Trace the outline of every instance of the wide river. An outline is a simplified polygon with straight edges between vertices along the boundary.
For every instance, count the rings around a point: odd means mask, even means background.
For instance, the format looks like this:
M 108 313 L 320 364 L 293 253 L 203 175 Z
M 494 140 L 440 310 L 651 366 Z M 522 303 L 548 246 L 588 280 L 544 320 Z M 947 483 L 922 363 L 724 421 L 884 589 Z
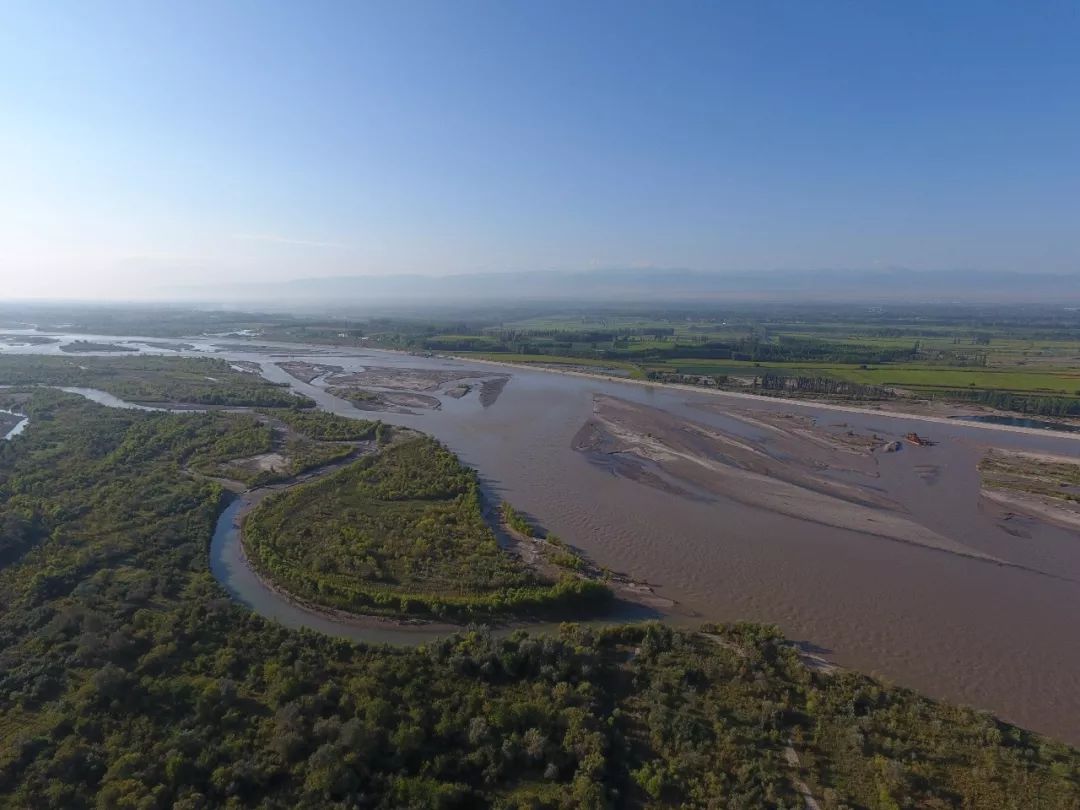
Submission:
M 198 354 L 258 363 L 267 379 L 287 383 L 329 411 L 353 418 L 372 418 L 317 386 L 299 382 L 275 364 L 289 359 L 331 364 L 357 371 L 370 368 L 414 368 L 512 376 L 496 403 L 484 408 L 475 391 L 460 399 L 441 395 L 442 409 L 378 417 L 434 434 L 478 471 L 490 493 L 503 497 L 603 565 L 654 585 L 658 594 L 679 603 L 673 622 L 748 620 L 778 624 L 788 637 L 814 646 L 838 663 L 932 695 L 989 710 L 1020 725 L 1080 744 L 1080 639 L 1075 618 L 1080 610 L 1080 537 L 1074 532 L 1017 517 L 1007 521 L 981 497 L 976 463 L 989 446 L 1073 456 L 1080 454 L 1080 434 L 1007 430 L 988 424 L 837 410 L 808 404 L 727 395 L 363 349 L 351 350 L 217 338 L 184 339 L 194 348 L 171 353 L 148 346 L 145 338 L 79 335 L 79 339 L 126 344 L 147 354 Z M 682 418 L 760 439 L 745 423 L 723 415 L 724 407 L 803 414 L 825 425 L 845 424 L 894 439 L 914 430 L 937 441 L 937 446 L 879 457 L 879 487 L 919 523 L 985 554 L 1016 564 L 1016 568 L 781 515 L 724 498 L 686 499 L 610 473 L 570 447 L 574 436 L 591 415 L 596 392 L 656 407 Z M 70 335 L 48 345 L 0 344 L 0 353 L 60 354 L 59 345 L 76 338 Z M 310 627 L 362 638 L 361 631 L 312 614 Z M 284 607 L 267 605 L 265 594 L 247 602 L 278 619 Z

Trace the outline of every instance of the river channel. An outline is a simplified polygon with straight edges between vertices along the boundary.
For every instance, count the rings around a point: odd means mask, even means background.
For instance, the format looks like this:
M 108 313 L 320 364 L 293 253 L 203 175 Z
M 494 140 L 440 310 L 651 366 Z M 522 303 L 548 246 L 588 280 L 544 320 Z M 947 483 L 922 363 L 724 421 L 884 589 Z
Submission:
M 694 625 L 705 621 L 748 620 L 778 624 L 789 638 L 812 645 L 835 662 L 938 697 L 993 711 L 1004 719 L 1080 744 L 1080 638 L 1074 621 L 1080 606 L 1080 539 L 1076 532 L 1027 519 L 1005 520 L 982 499 L 976 463 L 990 447 L 1072 456 L 1080 454 L 1080 434 L 1004 428 L 992 424 L 835 409 L 818 405 L 644 385 L 632 382 L 363 349 L 349 350 L 222 338 L 184 338 L 193 348 L 177 352 L 154 350 L 145 338 L 78 335 L 85 340 L 125 344 L 143 353 L 212 356 L 258 364 L 263 375 L 314 399 L 320 408 L 352 418 L 378 418 L 433 434 L 479 472 L 488 492 L 506 499 L 602 565 L 653 585 L 658 594 L 679 603 L 670 620 Z M 767 442 L 768 434 L 724 413 L 724 408 L 805 415 L 824 425 L 845 425 L 895 439 L 913 431 L 932 437 L 936 446 L 880 456 L 876 486 L 905 509 L 908 518 L 1005 565 L 948 553 L 748 506 L 733 497 L 685 498 L 613 474 L 572 449 L 575 436 L 592 414 L 597 393 L 649 406 L 685 420 Z M 330 394 L 322 385 L 302 383 L 276 364 L 293 360 L 336 365 L 350 372 L 376 368 L 453 370 L 465 375 L 507 374 L 511 379 L 493 404 L 483 405 L 475 390 L 460 398 L 439 394 L 439 410 L 370 414 Z M 223 543 L 241 505 L 235 501 L 219 522 L 211 563 L 228 591 L 263 613 L 289 624 L 374 641 L 397 641 L 395 627 L 378 631 L 298 608 L 260 583 L 237 556 L 240 545 Z M 57 344 L 3 347 L 0 353 L 60 354 L 59 346 L 77 336 L 57 335 Z

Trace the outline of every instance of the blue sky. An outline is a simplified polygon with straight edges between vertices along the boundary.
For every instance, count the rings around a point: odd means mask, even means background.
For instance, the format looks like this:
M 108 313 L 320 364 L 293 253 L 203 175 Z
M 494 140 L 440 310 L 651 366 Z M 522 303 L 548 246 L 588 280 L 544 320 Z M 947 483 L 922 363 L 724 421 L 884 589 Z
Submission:
M 1073 2 L 539 2 L 224 2 L 0 3 L 0 295 L 148 295 L 165 284 L 349 274 L 430 273 L 635 266 L 730 270 L 908 267 L 1080 271 L 1080 4 Z

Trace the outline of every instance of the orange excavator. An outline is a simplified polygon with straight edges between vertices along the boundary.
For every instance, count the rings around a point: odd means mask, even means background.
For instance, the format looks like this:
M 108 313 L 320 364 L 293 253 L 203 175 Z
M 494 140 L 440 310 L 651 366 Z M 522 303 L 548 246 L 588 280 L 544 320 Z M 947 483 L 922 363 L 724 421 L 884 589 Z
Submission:
M 936 443 L 929 439 L 921 436 L 914 432 L 906 434 L 905 439 L 910 443 L 917 446 L 932 446 Z

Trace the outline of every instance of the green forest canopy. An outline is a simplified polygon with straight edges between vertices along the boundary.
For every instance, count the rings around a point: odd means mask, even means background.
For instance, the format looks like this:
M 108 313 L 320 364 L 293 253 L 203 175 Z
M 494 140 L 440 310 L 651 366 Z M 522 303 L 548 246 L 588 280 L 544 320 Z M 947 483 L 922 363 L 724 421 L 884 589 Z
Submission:
M 150 356 L 95 357 L 89 356 L 74 358 L 54 356 L 0 355 L 0 380 L 9 385 L 42 385 L 95 388 L 126 400 L 141 403 L 173 403 L 227 406 L 313 407 L 314 401 L 291 393 L 286 384 L 272 383 L 255 374 L 238 371 L 228 362 L 219 358 L 164 357 Z
M 420 436 L 403 439 L 321 480 L 296 487 L 267 499 L 245 520 L 244 544 L 254 562 L 273 580 L 306 601 L 349 611 L 446 616 L 472 616 L 580 611 L 608 600 L 610 592 L 604 585 L 568 575 L 558 582 L 543 581 L 517 557 L 502 550 L 483 514 L 477 476 L 444 447 L 429 437 Z
M 150 414 L 109 409 L 53 391 L 38 390 L 19 409 L 31 415 L 31 428 L 0 450 L 0 806 L 18 808 L 399 808 L 804 807 L 795 779 L 801 779 L 824 808 L 1075 808 L 1080 806 L 1080 752 L 973 711 L 941 704 L 853 673 L 810 671 L 774 630 L 744 624 L 688 633 L 653 624 L 597 630 L 568 624 L 556 635 L 515 634 L 500 641 L 476 629 L 413 650 L 362 646 L 310 632 L 290 631 L 232 602 L 208 571 L 208 544 L 224 495 L 217 485 L 179 474 L 183 465 L 218 446 L 226 416 Z M 797 769 L 786 758 L 789 745 L 801 760 Z

